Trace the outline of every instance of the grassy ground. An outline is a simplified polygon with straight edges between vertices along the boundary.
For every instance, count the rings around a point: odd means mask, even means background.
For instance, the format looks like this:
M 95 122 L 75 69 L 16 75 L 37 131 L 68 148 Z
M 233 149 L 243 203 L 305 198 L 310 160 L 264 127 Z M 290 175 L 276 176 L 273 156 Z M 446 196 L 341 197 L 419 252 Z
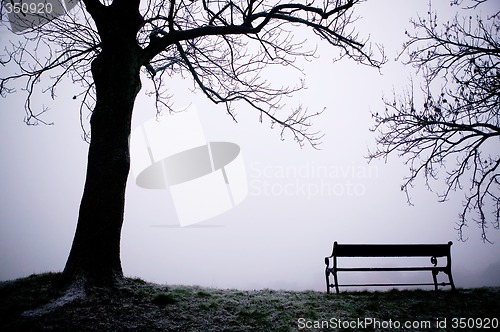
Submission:
M 459 328 L 461 323 L 470 326 L 480 324 L 494 326 L 499 321 L 486 319 L 500 319 L 500 288 L 462 289 L 455 293 L 447 291 L 426 291 L 348 292 L 337 295 L 311 291 L 299 292 L 266 290 L 254 291 L 227 290 L 193 287 L 156 285 L 137 279 L 128 279 L 121 285 L 113 289 L 93 289 L 87 292 L 87 296 L 73 301 L 63 306 L 43 311 L 38 310 L 63 295 L 54 287 L 59 274 L 48 273 L 0 283 L 0 331 L 245 331 L 316 331 L 359 330 L 370 331 L 377 330 L 418 331 L 445 330 L 469 330 Z M 412 328 L 404 328 L 406 322 L 413 324 Z M 478 320 L 459 320 L 459 318 L 473 318 Z M 348 323 L 353 329 L 346 329 Z

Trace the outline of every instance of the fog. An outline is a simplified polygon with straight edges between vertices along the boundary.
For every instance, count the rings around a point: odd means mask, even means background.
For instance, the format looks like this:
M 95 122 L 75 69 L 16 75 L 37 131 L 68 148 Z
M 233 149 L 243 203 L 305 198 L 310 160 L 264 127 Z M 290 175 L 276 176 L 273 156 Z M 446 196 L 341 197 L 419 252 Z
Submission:
M 297 64 L 304 70 L 307 87 L 293 98 L 294 106 L 302 104 L 312 112 L 326 108 L 325 112 L 314 119 L 314 129 L 324 134 L 319 151 L 306 145 L 302 148 L 288 135 L 281 141 L 279 129 L 271 129 L 268 122 L 259 123 L 259 115 L 244 104 L 236 107 L 238 124 L 226 114 L 223 107 L 213 105 L 198 92 L 192 93 L 192 81 L 178 77 L 172 79 L 169 91 L 177 107 L 196 105 L 205 136 L 210 141 L 234 142 L 240 146 L 248 181 L 248 197 L 228 212 L 188 227 L 180 227 L 170 191 L 144 189 L 136 185 L 134 175 L 129 176 L 122 239 L 121 256 L 124 274 L 159 283 L 193 285 L 224 288 L 261 289 L 325 290 L 324 257 L 330 255 L 334 241 L 341 243 L 445 243 L 452 240 L 452 270 L 457 287 L 500 286 L 500 233 L 492 228 L 487 234 L 495 244 L 483 244 L 479 229 L 472 225 L 465 230 L 466 242 L 458 242 L 455 228 L 462 205 L 463 192 L 452 193 L 448 202 L 439 203 L 436 193 L 429 192 L 420 177 L 411 193 L 414 205 L 410 207 L 400 187 L 409 170 L 396 155 L 385 161 L 366 162 L 365 156 L 375 145 L 375 135 L 368 129 L 374 125 L 369 111 L 383 110 L 382 96 L 402 90 L 417 74 L 394 59 L 405 39 L 404 30 L 412 28 L 407 21 L 417 13 L 427 13 L 426 2 L 368 1 L 357 12 L 364 17 L 355 24 L 362 35 L 384 45 L 389 61 L 381 71 L 354 63 L 347 58 L 332 64 L 336 51 L 322 44 L 318 49 L 319 60 Z M 62 271 L 74 234 L 85 177 L 87 145 L 82 139 L 77 100 L 72 99 L 74 88 L 68 83 L 53 102 L 48 96 L 36 100 L 52 108 L 45 116 L 55 125 L 28 126 L 24 124 L 23 94 L 0 99 L 0 151 L 2 158 L 0 177 L 0 281 L 48 271 Z M 136 103 L 133 124 L 135 128 L 156 115 L 152 100 L 141 92 Z M 284 82 L 295 82 L 301 74 L 288 69 L 277 76 Z M 0 47 L 9 41 L 10 33 L 1 31 Z M 450 11 L 446 1 L 437 10 Z M 414 276 L 408 273 L 405 278 L 412 281 Z M 431 281 L 430 273 L 421 277 Z M 393 278 L 389 273 L 382 278 Z

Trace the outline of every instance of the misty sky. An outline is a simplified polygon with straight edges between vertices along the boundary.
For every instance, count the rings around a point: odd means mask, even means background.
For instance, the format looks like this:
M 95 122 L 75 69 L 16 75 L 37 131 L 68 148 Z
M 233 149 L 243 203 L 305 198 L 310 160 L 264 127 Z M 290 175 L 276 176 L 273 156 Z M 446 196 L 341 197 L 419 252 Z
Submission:
M 212 104 L 199 93 L 191 93 L 192 81 L 178 77 L 172 78 L 170 92 L 177 107 L 196 105 L 207 140 L 234 142 L 240 146 L 248 177 L 249 196 L 234 209 L 192 227 L 180 228 L 169 191 L 142 189 L 135 184 L 133 174 L 129 177 L 121 253 L 124 274 L 160 283 L 189 284 L 223 288 L 258 289 L 262 288 L 325 290 L 323 258 L 331 253 L 333 242 L 348 243 L 445 243 L 452 240 L 453 276 L 458 287 L 500 285 L 500 232 L 491 229 L 488 235 L 495 244 L 482 244 L 479 230 L 473 225 L 466 229 L 467 242 L 459 242 L 454 227 L 461 209 L 463 193 L 453 193 L 447 203 L 438 203 L 436 193 L 428 192 L 421 177 L 411 192 L 414 206 L 409 206 L 399 187 L 408 169 L 395 154 L 387 162 L 377 161 L 367 164 L 365 157 L 374 146 L 374 134 L 368 130 L 373 124 L 370 111 L 383 110 L 382 97 L 404 89 L 412 76 L 418 82 L 415 72 L 394 60 L 405 39 L 404 31 L 412 29 L 408 19 L 427 12 L 427 1 L 369 1 L 356 12 L 363 17 L 355 25 L 361 36 L 370 36 L 371 42 L 383 43 L 389 61 L 380 72 L 347 59 L 332 64 L 337 51 L 325 45 L 319 45 L 317 61 L 298 64 L 304 71 L 308 89 L 296 94 L 290 107 L 302 104 L 312 112 L 326 108 L 325 112 L 314 119 L 314 128 L 325 135 L 319 151 L 307 146 L 301 149 L 288 135 L 282 142 L 278 129 L 270 129 L 268 122 L 258 123 L 259 115 L 244 105 L 236 108 L 238 124 L 226 115 L 223 108 Z M 0 153 L 2 157 L 0 177 L 0 280 L 22 277 L 34 273 L 62 270 L 73 239 L 85 177 L 87 145 L 82 139 L 77 101 L 72 99 L 75 90 L 69 83 L 58 91 L 55 101 L 46 96 L 35 99 L 39 103 L 51 107 L 45 118 L 54 125 L 28 126 L 24 124 L 23 94 L 0 99 Z M 143 90 L 137 99 L 133 122 L 134 127 L 155 116 L 154 106 Z M 296 82 L 301 73 L 288 69 L 275 73 L 284 83 Z M 445 17 L 456 10 L 447 0 L 434 8 Z M 404 274 L 405 281 L 430 281 L 432 275 Z M 359 275 L 357 280 L 397 278 L 396 274 L 379 276 Z M 3 29 L 0 33 L 0 45 L 2 49 L 12 35 Z M 498 4 L 488 4 L 481 11 L 498 10 Z

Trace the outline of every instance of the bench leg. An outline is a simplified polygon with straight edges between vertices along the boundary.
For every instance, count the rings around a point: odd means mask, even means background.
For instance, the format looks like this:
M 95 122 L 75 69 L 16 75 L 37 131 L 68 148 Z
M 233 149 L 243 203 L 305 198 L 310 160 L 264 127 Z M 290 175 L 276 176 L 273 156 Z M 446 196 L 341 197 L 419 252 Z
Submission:
M 447 272 L 446 272 L 448 276 L 450 284 L 452 291 L 456 291 L 456 290 L 453 279 L 451 272 L 451 270 Z
M 439 270 L 434 270 L 433 268 L 432 273 L 434 283 L 435 291 L 438 291 L 437 274 L 439 273 Z
M 327 294 L 331 293 L 330 292 L 330 288 L 329 277 L 330 272 L 328 268 L 326 269 L 325 270 L 325 276 L 326 280 Z
M 335 271 L 333 272 L 334 278 L 335 287 L 336 291 L 336 294 L 339 294 L 339 287 L 337 275 L 337 271 Z

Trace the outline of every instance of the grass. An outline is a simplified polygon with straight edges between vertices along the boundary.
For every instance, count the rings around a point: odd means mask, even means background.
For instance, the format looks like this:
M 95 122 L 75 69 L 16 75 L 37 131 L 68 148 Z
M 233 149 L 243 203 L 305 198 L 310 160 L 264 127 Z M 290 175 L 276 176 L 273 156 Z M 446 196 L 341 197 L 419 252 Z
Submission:
M 335 331 L 334 325 L 349 323 L 367 318 L 375 318 L 379 325 L 363 325 L 365 331 L 385 330 L 389 321 L 396 322 L 414 321 L 431 322 L 432 328 L 412 330 L 437 330 L 436 321 L 447 321 L 447 330 L 451 330 L 452 318 L 500 318 L 500 288 L 461 289 L 457 292 L 443 291 L 438 292 L 419 290 L 393 290 L 386 292 L 347 292 L 337 295 L 311 291 L 297 292 L 268 290 L 252 291 L 228 290 L 181 286 L 167 286 L 148 283 L 140 279 L 126 279 L 123 284 L 112 289 L 97 288 L 87 291 L 86 298 L 76 300 L 39 316 L 30 316 L 25 313 L 41 307 L 62 295 L 55 286 L 59 274 L 48 273 L 0 283 L 0 331 L 220 331 Z M 318 328 L 305 329 L 305 325 Z

